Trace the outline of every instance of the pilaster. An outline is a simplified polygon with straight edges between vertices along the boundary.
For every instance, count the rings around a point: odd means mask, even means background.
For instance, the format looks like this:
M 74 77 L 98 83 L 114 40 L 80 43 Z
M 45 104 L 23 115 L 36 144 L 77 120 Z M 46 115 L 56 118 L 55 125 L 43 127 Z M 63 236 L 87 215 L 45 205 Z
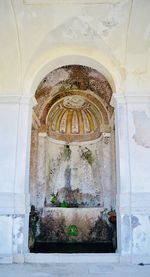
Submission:
M 0 133 L 0 144 L 2 145 L 1 152 L 1 165 L 0 196 L 0 255 L 2 263 L 4 258 L 4 262 L 16 261 L 20 262 L 24 262 L 24 252 L 28 251 L 28 219 L 30 203 L 28 185 L 29 170 L 30 148 L 31 130 L 32 110 L 33 102 L 36 103 L 29 95 L 29 97 L 17 95 L 0 95 L 0 118 L 1 122 L 0 124 L 1 128 Z
M 150 161 L 150 134 L 149 130 L 150 124 L 150 95 L 148 94 L 139 95 L 135 94 L 130 95 L 128 94 L 115 94 L 112 101 L 115 107 L 116 123 L 116 145 L 117 149 L 116 153 L 117 169 L 117 194 L 118 226 L 118 237 L 119 247 L 118 249 L 121 254 L 122 259 L 126 259 L 132 261 L 138 260 L 144 262 L 146 256 L 146 261 L 150 260 L 150 232 L 149 197 L 150 189 L 149 185 L 150 175 L 149 167 Z

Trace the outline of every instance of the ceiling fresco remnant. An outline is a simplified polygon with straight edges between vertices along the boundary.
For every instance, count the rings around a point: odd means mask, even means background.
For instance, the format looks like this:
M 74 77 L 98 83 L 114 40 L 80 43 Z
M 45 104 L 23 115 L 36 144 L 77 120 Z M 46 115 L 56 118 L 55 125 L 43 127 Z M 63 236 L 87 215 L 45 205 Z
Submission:
M 100 73 L 89 67 L 77 65 L 68 65 L 57 69 L 47 75 L 41 82 L 36 92 L 35 96 L 38 104 L 34 107 L 34 111 L 40 123 L 40 131 L 46 131 L 49 136 L 55 139 L 69 142 L 78 141 L 86 141 L 95 139 L 101 136 L 101 132 L 108 131 L 109 121 L 114 110 L 110 104 L 112 93 L 111 87 L 105 77 Z
M 47 125 L 49 126 L 48 132 L 49 136 L 58 139 L 66 141 L 69 137 L 69 141 L 88 140 L 99 137 L 100 135 L 100 130 L 101 118 L 100 114 L 98 110 L 93 104 L 89 102 L 85 99 L 79 96 L 69 96 L 53 105 L 53 106 L 49 113 L 47 121 Z
M 74 109 L 72 108 L 74 108 L 78 109 L 81 108 L 85 105 L 85 101 L 82 97 L 78 96 L 69 96 L 71 97 L 66 97 L 63 102 L 63 105 L 66 107 Z

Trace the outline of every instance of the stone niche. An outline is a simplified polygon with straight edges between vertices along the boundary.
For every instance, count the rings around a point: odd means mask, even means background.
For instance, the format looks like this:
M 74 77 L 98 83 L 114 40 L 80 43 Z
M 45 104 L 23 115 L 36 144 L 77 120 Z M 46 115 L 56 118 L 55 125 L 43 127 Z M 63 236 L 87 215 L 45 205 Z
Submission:
M 57 144 L 48 139 L 47 142 L 47 175 L 46 190 L 45 197 L 47 206 L 55 205 L 59 205 L 64 202 L 68 203 L 69 207 L 98 207 L 103 206 L 102 187 L 102 160 L 101 162 L 102 156 L 100 144 L 102 143 L 101 140 L 94 143 L 89 144 L 85 144 L 67 145 Z M 52 204 L 51 201 L 56 203 Z
M 107 80 L 101 74 L 94 70 L 86 67 L 72 65 L 58 69 L 46 76 L 39 86 L 36 93 L 36 98 L 38 103 L 33 112 L 33 120 L 31 154 L 30 185 L 31 205 L 35 205 L 30 214 L 30 223 L 34 217 L 34 228 L 30 225 L 30 237 L 34 238 L 34 242 L 38 241 L 61 242 L 82 242 L 111 241 L 113 229 L 109 221 L 108 213 L 111 209 L 115 209 L 115 199 L 116 191 L 114 166 L 115 162 L 114 155 L 114 140 L 113 109 L 110 105 L 110 101 L 112 92 Z

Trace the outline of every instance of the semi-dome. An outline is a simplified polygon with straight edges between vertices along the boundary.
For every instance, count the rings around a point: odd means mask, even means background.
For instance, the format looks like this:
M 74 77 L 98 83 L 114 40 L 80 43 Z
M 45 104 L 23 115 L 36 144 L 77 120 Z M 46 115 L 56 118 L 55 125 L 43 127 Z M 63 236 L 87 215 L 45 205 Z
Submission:
M 100 135 L 101 116 L 98 109 L 95 104 L 94 104 L 85 98 L 81 96 L 77 95 L 69 96 L 63 98 L 52 106 L 48 114 L 47 119 L 48 132 L 49 136 L 56 139 L 70 142 L 75 141 L 83 141 L 92 140 L 98 138 Z

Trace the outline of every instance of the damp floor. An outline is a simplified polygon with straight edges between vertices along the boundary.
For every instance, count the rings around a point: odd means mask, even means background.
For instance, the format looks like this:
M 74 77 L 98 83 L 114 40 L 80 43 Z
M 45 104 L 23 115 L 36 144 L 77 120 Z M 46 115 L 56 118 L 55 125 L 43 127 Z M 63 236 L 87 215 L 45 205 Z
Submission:
M 108 264 L 104 264 L 98 263 L 100 264 L 20 264 L 0 265 L 0 277 L 128 277 L 150 277 L 150 265 L 141 266 L 139 265 L 134 265 Z

